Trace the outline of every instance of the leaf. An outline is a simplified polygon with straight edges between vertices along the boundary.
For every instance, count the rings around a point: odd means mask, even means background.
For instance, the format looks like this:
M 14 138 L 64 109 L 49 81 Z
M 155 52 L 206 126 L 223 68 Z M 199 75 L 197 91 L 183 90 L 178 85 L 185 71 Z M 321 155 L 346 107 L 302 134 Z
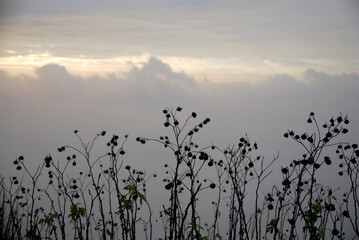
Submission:
M 313 204 L 312 208 L 313 208 L 315 213 L 318 214 L 322 212 L 323 206 L 322 206 L 319 204 Z
M 129 190 L 127 191 L 129 192 L 133 191 L 135 187 L 132 185 L 128 185 L 124 187 L 125 190 Z
M 86 214 L 86 208 L 78 208 L 79 203 L 77 203 L 70 206 L 70 215 L 69 213 L 68 217 L 71 217 L 72 221 L 75 222 L 81 217 L 84 217 Z
M 137 195 L 140 199 L 140 203 L 142 206 L 143 201 L 146 202 L 146 198 L 145 197 L 142 193 L 138 192 L 137 191 Z
M 83 217 L 85 216 L 86 212 L 86 208 L 79 208 L 79 215 Z
M 278 219 L 272 219 L 268 225 L 267 224 L 266 232 L 274 233 L 273 232 L 273 231 L 278 229 L 277 228 L 276 226 L 278 222 Z

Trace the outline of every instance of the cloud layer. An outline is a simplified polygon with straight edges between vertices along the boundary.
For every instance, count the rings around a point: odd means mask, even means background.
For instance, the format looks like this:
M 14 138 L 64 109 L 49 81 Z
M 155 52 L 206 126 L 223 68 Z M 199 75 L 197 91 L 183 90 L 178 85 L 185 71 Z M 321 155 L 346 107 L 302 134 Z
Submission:
M 84 5 L 71 1 L 66 4 L 49 1 L 43 2 L 27 0 L 28 1 L 4 1 L 1 8 L 6 10 L 1 19 L 0 30 L 2 48 L 0 62 L 11 64 L 15 57 L 48 54 L 54 58 L 66 60 L 83 58 L 91 60 L 117 58 L 125 56 L 140 56 L 147 54 L 158 56 L 198 59 L 213 59 L 229 61 L 228 59 L 237 58 L 241 64 L 252 62 L 261 63 L 265 61 L 277 64 L 287 73 L 291 69 L 303 66 L 307 67 L 320 66 L 320 70 L 333 73 L 353 72 L 358 70 L 358 43 L 359 38 L 357 10 L 359 6 L 353 1 L 340 2 L 331 0 L 324 5 L 316 1 L 293 2 L 277 1 L 226 1 L 222 2 L 212 1 L 138 1 L 131 3 L 124 1 L 109 1 L 105 4 L 95 1 Z M 14 64 L 21 65 L 21 59 Z
M 313 110 L 324 120 L 340 112 L 347 114 L 353 121 L 353 132 L 358 133 L 359 114 L 357 110 L 359 83 L 359 76 L 355 74 L 331 75 L 311 69 L 304 73 L 308 83 L 302 83 L 286 74 L 270 76 L 267 81 L 257 84 L 239 82 L 235 83 L 219 84 L 208 82 L 199 83 L 184 73 L 173 71 L 170 66 L 155 58 L 151 58 L 141 67 L 134 67 L 121 78 L 111 75 L 106 78 L 94 77 L 85 79 L 71 75 L 64 67 L 57 65 L 46 65 L 36 70 L 37 77 L 20 76 L 11 78 L 4 72 L 0 72 L 0 89 L 1 135 L 2 157 L 15 157 L 14 143 L 24 148 L 28 141 L 21 142 L 16 136 L 22 136 L 29 140 L 33 136 L 39 135 L 39 143 L 48 137 L 48 133 L 54 134 L 53 141 L 57 138 L 55 134 L 66 135 L 76 128 L 81 128 L 86 132 L 93 133 L 102 129 L 109 129 L 133 132 L 136 134 L 149 133 L 156 136 L 156 131 L 162 122 L 161 109 L 168 106 L 182 106 L 188 111 L 196 111 L 200 114 L 207 115 L 214 119 L 213 127 L 206 135 L 221 142 L 235 141 L 239 135 L 247 133 L 262 142 L 271 145 L 273 152 L 279 150 L 270 136 L 280 139 L 282 132 L 288 128 L 303 126 L 307 115 Z M 13 149 L 10 153 L 7 149 Z

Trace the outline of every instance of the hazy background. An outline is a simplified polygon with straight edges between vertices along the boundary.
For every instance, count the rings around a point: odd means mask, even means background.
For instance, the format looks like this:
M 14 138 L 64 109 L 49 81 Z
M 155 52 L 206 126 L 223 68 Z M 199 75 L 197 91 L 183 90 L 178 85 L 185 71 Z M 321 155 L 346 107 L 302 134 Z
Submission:
M 233 143 L 247 133 L 253 141 L 257 141 L 262 153 L 270 159 L 279 152 L 279 166 L 284 166 L 301 153 L 296 144 L 283 140 L 283 133 L 288 129 L 300 130 L 312 129 L 306 122 L 309 113 L 314 110 L 320 123 L 339 113 L 348 114 L 350 122 L 347 141 L 359 142 L 359 6 L 358 1 L 311 1 L 199 1 L 100 1 L 2 0 L 0 7 L 0 174 L 8 176 L 13 171 L 12 161 L 21 154 L 35 165 L 40 164 L 48 152 L 56 156 L 56 148 L 65 144 L 77 144 L 72 130 L 78 129 L 85 139 L 90 139 L 101 130 L 122 135 L 129 133 L 126 161 L 149 172 L 161 171 L 164 162 L 170 160 L 162 149 L 154 144 L 142 146 L 134 141 L 137 136 L 154 137 L 169 133 L 163 127 L 162 108 L 180 106 L 184 107 L 184 115 L 197 112 L 200 120 L 210 116 L 212 122 L 202 133 L 200 140 L 203 145 L 214 143 L 224 148 L 229 142 Z M 331 179 L 333 173 L 328 173 L 327 179 Z

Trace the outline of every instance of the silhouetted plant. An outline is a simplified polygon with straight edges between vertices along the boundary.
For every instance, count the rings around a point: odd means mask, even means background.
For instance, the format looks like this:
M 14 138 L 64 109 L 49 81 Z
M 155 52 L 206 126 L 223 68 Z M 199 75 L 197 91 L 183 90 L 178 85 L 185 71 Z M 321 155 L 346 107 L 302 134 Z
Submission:
M 60 238 L 65 239 L 69 238 L 68 226 L 72 224 L 74 237 L 81 239 L 94 239 L 93 231 L 97 232 L 100 239 L 117 239 L 119 235 L 124 239 L 136 239 L 136 226 L 140 220 L 146 223 L 151 222 L 151 213 L 147 220 L 139 219 L 138 212 L 144 203 L 149 207 L 145 194 L 146 181 L 144 172 L 135 170 L 129 171 L 127 166 L 124 175 L 120 176 L 120 172 L 123 162 L 120 157 L 125 154 L 124 145 L 127 139 L 127 135 L 122 143 L 118 142 L 119 137 L 115 134 L 108 143 L 109 151 L 102 155 L 93 158 L 92 150 L 98 138 L 106 135 L 105 130 L 96 135 L 92 141 L 86 144 L 82 140 L 77 131 L 74 131 L 80 142 L 81 148 L 66 146 L 59 147 L 58 152 L 65 152 L 69 153 L 65 159 L 65 163 L 61 161 L 54 162 L 50 155 L 46 156 L 43 163 L 36 170 L 34 174 L 30 172 L 22 155 L 14 161 L 17 170 L 23 172 L 23 179 L 30 178 L 30 188 L 24 187 L 17 177 L 12 177 L 9 190 L 5 185 L 3 178 L 1 182 L 1 196 L 2 200 L 1 221 L 1 230 L 5 239 L 21 239 L 25 237 L 29 239 L 52 238 Z M 43 174 L 44 169 L 48 169 L 48 182 L 43 187 L 39 186 L 39 177 Z M 42 197 L 47 197 L 49 201 L 49 206 L 41 206 L 40 202 Z M 74 173 L 78 165 L 82 169 L 77 177 Z M 148 232 L 152 240 L 152 224 Z
M 165 238 L 171 239 L 203 239 L 202 228 L 200 224 L 200 217 L 197 212 L 198 193 L 202 190 L 208 188 L 212 189 L 216 187 L 215 183 L 206 184 L 207 180 L 200 178 L 200 173 L 207 162 L 211 163 L 214 160 L 204 151 L 212 146 L 200 147 L 194 141 L 194 136 L 206 125 L 211 121 L 208 117 L 193 127 L 188 127 L 187 125 L 190 119 L 195 119 L 198 115 L 194 112 L 182 122 L 177 116 L 182 110 L 181 106 L 175 109 L 169 108 L 162 110 L 166 120 L 163 126 L 170 128 L 172 136 L 162 136 L 157 139 L 138 137 L 137 141 L 144 144 L 148 141 L 154 141 L 160 143 L 174 154 L 174 165 L 169 164 L 165 164 L 166 172 L 167 176 L 164 180 L 165 184 L 164 188 L 168 191 L 170 191 L 169 206 L 164 208 L 160 215 L 164 218 L 165 230 Z M 184 194 L 186 190 L 189 194 Z M 183 195 L 182 199 L 179 197 Z
M 281 177 L 279 185 L 268 180 L 275 168 L 278 155 L 267 161 L 265 157 L 257 154 L 258 144 L 251 142 L 248 136 L 240 138 L 237 144 L 230 144 L 222 150 L 213 144 L 203 147 L 195 141 L 195 137 L 211 119 L 207 118 L 190 127 L 190 122 L 198 116 L 193 112 L 186 118 L 180 118 L 181 107 L 164 109 L 165 127 L 170 129 L 170 135 L 154 138 L 136 137 L 141 144 L 148 142 L 158 142 L 173 154 L 173 161 L 165 163 L 165 176 L 163 180 L 163 191 L 169 194 L 169 201 L 164 202 L 158 218 L 162 223 L 165 239 L 175 240 L 192 239 L 308 239 L 345 239 L 349 237 L 359 238 L 359 152 L 358 145 L 340 141 L 342 135 L 348 134 L 348 116 L 339 115 L 320 126 L 313 112 L 306 121 L 314 127 L 314 132 L 298 134 L 289 129 L 283 136 L 293 140 L 302 147 L 302 155 L 279 169 Z M 57 161 L 50 154 L 46 155 L 42 163 L 31 168 L 27 160 L 22 155 L 13 162 L 18 174 L 7 179 L 0 177 L 0 231 L 2 239 L 119 239 L 130 240 L 139 238 L 138 227 L 143 226 L 145 239 L 153 239 L 152 207 L 148 201 L 147 190 L 148 180 L 157 174 L 146 176 L 146 172 L 137 170 L 128 165 L 124 165 L 125 146 L 128 134 L 121 141 L 119 135 L 112 135 L 106 143 L 107 149 L 103 154 L 95 154 L 94 147 L 98 145 L 98 141 L 106 137 L 106 131 L 101 131 L 88 143 L 84 142 L 76 129 L 75 133 L 80 143 L 79 147 L 65 145 L 57 149 L 65 157 L 59 157 Z M 320 182 L 321 173 L 334 166 L 339 166 L 338 178 L 346 178 L 348 185 L 336 188 Z M 211 203 L 213 210 L 213 219 L 204 221 L 198 206 L 204 202 L 202 193 L 213 196 Z M 337 157 L 330 155 L 330 149 L 336 151 Z M 228 220 L 228 229 L 224 229 L 224 219 Z M 348 230 L 353 232 L 354 236 L 346 236 Z M 208 171 L 215 173 L 209 177 Z
M 253 159 L 251 155 L 252 151 L 258 149 L 257 143 L 251 144 L 248 135 L 239 139 L 239 143 L 237 145 L 229 146 L 222 151 L 225 161 L 220 161 L 220 166 L 224 165 L 227 173 L 226 183 L 229 184 L 231 190 L 229 200 L 227 204 L 229 211 L 228 215 L 229 219 L 228 239 L 260 239 L 262 230 L 261 227 L 262 215 L 265 209 L 264 206 L 260 206 L 259 199 L 260 188 L 262 183 L 269 175 L 273 171 L 269 169 L 278 157 L 274 157 L 270 162 L 266 163 L 263 156 L 257 156 Z M 248 185 L 252 183 L 251 187 L 255 189 L 252 193 L 254 193 L 254 198 L 248 199 Z M 254 202 L 254 208 L 252 212 L 250 212 L 248 205 L 253 205 Z
M 321 130 L 315 117 L 314 113 L 310 113 L 307 123 L 315 125 L 316 132 L 312 133 L 295 134 L 294 131 L 289 130 L 283 136 L 292 139 L 302 146 L 305 151 L 300 159 L 294 161 L 287 167 L 281 169 L 283 178 L 282 187 L 275 187 L 269 197 L 276 196 L 276 201 L 275 212 L 272 220 L 269 226 L 270 232 L 273 233 L 273 239 L 283 238 L 287 223 L 289 223 L 290 232 L 289 239 L 293 239 L 298 237 L 298 226 L 302 226 L 303 234 L 311 239 L 323 239 L 330 235 L 339 235 L 333 228 L 331 232 L 328 225 L 330 221 L 336 222 L 335 211 L 341 205 L 334 201 L 335 197 L 333 194 L 336 191 L 318 182 L 317 176 L 320 169 L 325 168 L 333 163 L 329 156 L 322 156 L 325 148 L 338 145 L 338 142 L 334 142 L 336 137 L 341 134 L 345 134 L 349 131 L 343 126 L 348 120 L 340 115 L 337 119 L 331 118 L 329 123 L 324 124 Z
M 337 153 L 339 158 L 342 162 L 339 164 L 340 169 L 339 174 L 341 176 L 346 176 L 348 179 L 349 190 L 343 194 L 343 201 L 344 207 L 341 213 L 344 218 L 349 220 L 350 224 L 355 232 L 356 235 L 359 239 L 359 192 L 358 194 L 359 186 L 359 150 L 357 144 L 348 144 L 344 144 L 338 145 L 336 153 Z M 336 234 L 337 232 L 336 230 L 333 234 L 335 235 L 339 235 L 340 231 Z M 350 123 L 346 118 L 346 124 Z

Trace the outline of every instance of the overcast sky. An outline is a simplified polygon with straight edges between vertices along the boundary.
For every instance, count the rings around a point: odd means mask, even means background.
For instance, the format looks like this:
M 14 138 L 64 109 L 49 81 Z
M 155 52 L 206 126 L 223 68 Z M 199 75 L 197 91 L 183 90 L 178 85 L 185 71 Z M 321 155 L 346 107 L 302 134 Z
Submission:
M 35 164 L 41 163 L 48 153 L 55 155 L 57 147 L 67 144 L 77 144 L 72 130 L 78 129 L 86 140 L 102 130 L 122 135 L 129 133 L 127 162 L 155 172 L 168 158 L 159 157 L 159 145 L 139 146 L 134 139 L 138 136 L 153 137 L 168 134 L 163 127 L 162 108 L 180 106 L 184 107 L 184 115 L 196 111 L 200 119 L 211 117 L 211 123 L 201 135 L 203 145 L 214 143 L 223 148 L 230 142 L 234 143 L 247 132 L 253 141 L 257 141 L 263 154 L 270 159 L 279 152 L 279 166 L 287 165 L 288 161 L 302 156 L 297 144 L 284 140 L 283 133 L 289 129 L 314 131 L 305 121 L 311 111 L 316 112 L 319 122 L 323 122 L 341 113 L 351 121 L 347 141 L 359 143 L 359 1 L 316 0 L 289 1 L 273 0 L 252 1 L 176 0 L 167 1 L 73 0 L 1 0 L 0 8 L 0 173 L 7 175 L 13 167 L 11 163 L 16 157 L 23 155 Z M 325 176 L 330 180 L 331 174 Z
M 0 4 L 0 102 L 1 160 L 12 158 L 23 152 L 43 154 L 49 150 L 42 146 L 50 147 L 50 143 L 65 141 L 74 128 L 83 128 L 88 135 L 105 128 L 117 131 L 154 134 L 162 121 L 160 113 L 164 107 L 182 105 L 188 112 L 195 111 L 216 120 L 211 131 L 217 139 L 226 142 L 235 140 L 240 134 L 249 133 L 274 146 L 269 155 L 281 148 L 268 137 L 275 133 L 278 140 L 287 128 L 294 127 L 305 120 L 310 111 L 316 111 L 324 119 L 341 112 L 358 121 L 359 60 L 359 1 L 283 1 L 277 0 L 267 1 L 182 1 L 101 1 L 3 0 Z M 354 130 L 358 131 L 358 122 L 352 121 Z
M 92 0 L 88 1 L 18 0 L 14 1 L 4 0 L 1 2 L 0 35 L 0 67 L 12 74 L 34 73 L 34 67 L 39 67 L 49 63 L 56 63 L 66 67 L 73 74 L 84 76 L 99 74 L 120 73 L 129 70 L 133 64 L 137 66 L 153 56 L 164 61 L 177 71 L 184 71 L 197 80 L 208 79 L 215 82 L 232 81 L 265 81 L 267 76 L 279 73 L 291 74 L 301 79 L 304 70 L 311 68 L 332 74 L 359 73 L 359 45 L 359 2 L 354 0 L 342 1 L 331 0 L 301 1 L 262 0 L 246 1 L 184 0 L 164 1 L 122 1 L 114 0 L 102 1 Z

